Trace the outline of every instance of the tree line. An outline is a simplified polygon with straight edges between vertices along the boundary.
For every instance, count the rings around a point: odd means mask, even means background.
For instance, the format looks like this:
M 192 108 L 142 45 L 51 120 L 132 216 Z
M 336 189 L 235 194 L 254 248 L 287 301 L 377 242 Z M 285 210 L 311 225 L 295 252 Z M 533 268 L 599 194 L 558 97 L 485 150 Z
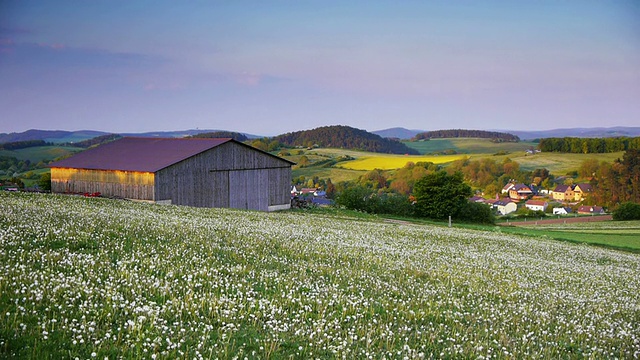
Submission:
M 519 142 L 520 140 L 518 136 L 507 133 L 478 130 L 456 129 L 449 129 L 447 130 L 443 130 L 431 131 L 420 133 L 414 136 L 413 141 L 426 140 L 433 138 L 484 138 L 491 139 L 495 142 Z
M 629 150 L 632 149 L 640 149 L 640 137 L 627 137 L 605 138 L 586 138 L 565 137 L 561 138 L 544 138 L 539 140 L 538 149 L 544 152 L 586 153 L 609 153 Z
M 201 133 L 194 135 L 190 136 L 190 138 L 231 138 L 242 143 L 250 139 L 247 136 L 241 133 L 228 131 L 216 131 L 214 132 Z
M 16 150 L 28 148 L 32 147 L 52 145 L 51 143 L 48 143 L 43 140 L 22 140 L 24 141 L 19 141 L 3 143 L 0 144 L 0 150 Z

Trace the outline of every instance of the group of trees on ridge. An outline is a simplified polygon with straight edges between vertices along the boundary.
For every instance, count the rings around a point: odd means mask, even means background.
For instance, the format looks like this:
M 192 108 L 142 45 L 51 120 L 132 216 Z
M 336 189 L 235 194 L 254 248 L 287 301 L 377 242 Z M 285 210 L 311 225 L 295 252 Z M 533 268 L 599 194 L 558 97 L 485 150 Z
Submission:
M 10 142 L 4 143 L 0 143 L 0 150 L 11 150 L 9 151 L 23 149 L 32 147 L 52 145 L 53 144 L 48 143 L 43 140 L 24 140 L 20 141 Z
M 430 131 L 417 134 L 412 139 L 412 141 L 427 140 L 433 138 L 483 138 L 490 139 L 495 142 L 519 142 L 520 140 L 518 136 L 512 134 L 499 132 L 494 132 L 479 130 L 455 129 L 444 130 Z
M 231 138 L 242 143 L 250 139 L 244 134 L 236 132 L 226 131 L 216 131 L 214 132 L 201 133 L 194 135 L 188 137 L 191 138 Z
M 626 137 L 604 138 L 586 138 L 565 137 L 561 138 L 544 138 L 539 140 L 538 149 L 544 152 L 585 153 L 583 154 L 594 153 L 609 153 L 629 150 L 634 149 L 640 149 L 640 137 Z

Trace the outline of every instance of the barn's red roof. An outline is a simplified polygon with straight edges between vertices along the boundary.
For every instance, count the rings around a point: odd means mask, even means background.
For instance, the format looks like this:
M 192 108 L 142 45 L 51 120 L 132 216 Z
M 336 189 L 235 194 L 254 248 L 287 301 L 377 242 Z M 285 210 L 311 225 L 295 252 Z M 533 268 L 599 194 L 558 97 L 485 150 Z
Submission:
M 147 172 L 155 172 L 200 153 L 233 140 L 229 138 L 208 139 L 192 138 L 188 139 L 180 138 L 146 138 L 126 137 L 121 139 L 81 152 L 69 158 L 52 163 L 49 167 L 56 168 L 74 168 L 96 170 L 113 170 Z

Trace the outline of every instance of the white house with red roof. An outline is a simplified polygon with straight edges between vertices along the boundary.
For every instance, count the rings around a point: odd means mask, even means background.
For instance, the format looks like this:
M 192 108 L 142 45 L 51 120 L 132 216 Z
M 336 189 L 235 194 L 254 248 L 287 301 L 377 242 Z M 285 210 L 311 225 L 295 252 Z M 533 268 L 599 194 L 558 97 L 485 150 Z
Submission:
M 547 208 L 548 204 L 546 201 L 542 200 L 529 200 L 525 203 L 525 207 L 530 210 L 535 211 L 543 211 Z

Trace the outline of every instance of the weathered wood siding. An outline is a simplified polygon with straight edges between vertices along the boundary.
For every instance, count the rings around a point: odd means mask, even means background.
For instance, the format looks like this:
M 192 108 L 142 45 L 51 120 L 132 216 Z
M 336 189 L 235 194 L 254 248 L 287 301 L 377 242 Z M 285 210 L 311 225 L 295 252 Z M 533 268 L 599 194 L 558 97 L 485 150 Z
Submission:
M 170 201 L 174 204 L 202 207 L 227 207 L 268 211 L 271 206 L 284 206 L 290 203 L 291 164 L 283 160 L 234 142 L 229 142 L 194 156 L 157 172 L 155 179 L 155 201 Z
M 110 196 L 134 199 L 147 200 L 154 200 L 154 184 L 155 178 L 154 173 L 144 172 L 120 171 L 92 170 L 64 168 L 51 168 L 51 180 L 52 192 L 59 193 L 94 193 L 99 192 L 105 196 Z

